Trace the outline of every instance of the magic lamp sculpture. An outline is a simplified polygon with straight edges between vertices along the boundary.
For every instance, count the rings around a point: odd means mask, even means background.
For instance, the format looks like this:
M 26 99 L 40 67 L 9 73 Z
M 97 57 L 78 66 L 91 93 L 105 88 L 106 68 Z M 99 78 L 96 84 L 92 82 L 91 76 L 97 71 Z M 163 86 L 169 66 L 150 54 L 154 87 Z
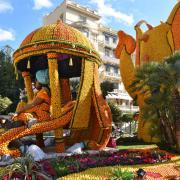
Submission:
M 118 31 L 119 40 L 118 44 L 115 50 L 116 57 L 120 59 L 120 69 L 123 83 L 126 89 L 132 98 L 136 97 L 140 108 L 140 112 L 138 128 L 138 135 L 139 139 L 142 139 L 147 142 L 156 142 L 160 140 L 157 138 L 152 138 L 150 134 L 149 130 L 152 124 L 142 119 L 142 110 L 144 106 L 144 101 L 147 96 L 146 94 L 141 94 L 138 92 L 132 92 L 130 87 L 135 77 L 135 73 L 139 66 L 146 62 L 147 63 L 151 61 L 160 61 L 164 58 L 174 53 L 175 51 L 180 50 L 180 2 L 178 2 L 172 11 L 169 17 L 165 23 L 163 21 L 158 27 L 153 27 L 143 20 L 138 23 L 135 27 L 136 33 L 136 40 L 131 36 L 122 31 Z M 142 23 L 146 25 L 148 29 L 145 33 L 141 29 Z M 135 66 L 134 66 L 131 55 L 135 52 L 136 53 Z
M 22 137 L 35 134 L 38 140 L 37 144 L 42 144 L 42 135 L 41 133 L 53 130 L 55 131 L 55 148 L 57 152 L 63 152 L 65 149 L 65 145 L 71 145 L 78 142 L 85 141 L 87 142 L 87 148 L 92 149 L 101 149 L 105 147 L 110 137 L 112 120 L 110 109 L 103 97 L 100 88 L 98 73 L 98 67 L 101 62 L 101 59 L 89 41 L 82 33 L 75 29 L 66 25 L 61 22 L 56 22 L 58 23 L 42 27 L 30 33 L 23 41 L 19 48 L 14 53 L 14 63 L 17 70 L 22 72 L 29 102 L 34 98 L 31 79 L 39 69 L 48 69 L 49 73 L 51 96 L 51 118 L 36 124 L 29 128 L 24 126 L 12 129 L 1 135 L 0 140 L 0 154 L 9 154 L 15 156 L 21 155 L 17 149 L 13 150 L 8 149 L 9 142 Z M 62 108 L 66 103 L 72 101 L 69 79 L 72 77 L 80 77 L 80 83 L 77 98 L 75 101 L 74 106 L 65 106 Z M 63 128 L 70 129 L 71 132 L 69 137 L 63 137 Z

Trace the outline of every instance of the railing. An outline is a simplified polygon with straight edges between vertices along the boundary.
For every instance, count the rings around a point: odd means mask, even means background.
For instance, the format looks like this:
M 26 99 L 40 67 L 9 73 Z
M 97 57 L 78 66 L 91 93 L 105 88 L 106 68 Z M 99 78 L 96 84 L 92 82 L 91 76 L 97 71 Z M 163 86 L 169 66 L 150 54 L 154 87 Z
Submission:
M 113 57 L 105 56 L 100 57 L 102 58 L 104 62 L 109 62 L 115 64 L 119 64 L 119 60 L 117 58 Z
M 137 106 L 133 106 L 121 105 L 117 105 L 117 106 L 121 111 L 126 112 L 135 112 L 139 111 L 139 107 Z
M 120 75 L 118 73 L 106 72 L 108 71 L 104 72 L 104 75 L 107 76 L 118 77 L 118 79 Z
M 124 88 L 124 90 L 117 89 L 114 89 L 114 92 L 117 93 L 122 93 L 127 94 L 127 92 Z
M 81 5 L 74 2 L 70 0 L 68 0 L 67 3 L 68 4 L 75 6 L 79 8 L 90 12 L 94 14 L 99 16 L 97 11 L 90 9 L 86 7 L 82 6 Z
M 100 41 L 101 40 L 97 41 L 100 43 L 98 44 L 102 44 L 101 45 L 109 47 L 113 49 L 116 48 L 117 44 L 118 43 L 114 43 L 111 41 L 102 40 Z

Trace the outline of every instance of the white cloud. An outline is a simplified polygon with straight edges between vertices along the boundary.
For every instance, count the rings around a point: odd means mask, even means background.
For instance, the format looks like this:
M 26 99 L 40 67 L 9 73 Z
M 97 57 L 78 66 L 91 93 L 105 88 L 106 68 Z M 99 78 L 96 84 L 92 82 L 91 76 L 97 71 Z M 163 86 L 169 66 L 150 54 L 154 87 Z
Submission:
M 15 40 L 15 38 L 14 34 L 11 30 L 9 31 L 10 30 L 5 30 L 0 28 L 0 41 L 2 41 L 13 40 L 11 41 Z
M 96 4 L 98 9 L 98 13 L 102 16 L 103 19 L 107 20 L 108 17 L 112 17 L 116 19 L 124 22 L 129 25 L 132 25 L 133 21 L 134 21 L 132 13 L 131 15 L 130 15 L 123 13 L 120 11 L 118 11 L 111 6 L 111 4 L 106 3 L 105 0 L 90 0 L 90 2 Z
M 34 0 L 34 5 L 33 9 L 39 10 L 40 9 L 44 8 L 48 8 L 52 6 L 53 5 L 51 1 L 52 0 Z
M 7 12 L 8 11 L 12 11 L 13 9 L 12 5 L 4 0 L 0 0 L 0 13 Z

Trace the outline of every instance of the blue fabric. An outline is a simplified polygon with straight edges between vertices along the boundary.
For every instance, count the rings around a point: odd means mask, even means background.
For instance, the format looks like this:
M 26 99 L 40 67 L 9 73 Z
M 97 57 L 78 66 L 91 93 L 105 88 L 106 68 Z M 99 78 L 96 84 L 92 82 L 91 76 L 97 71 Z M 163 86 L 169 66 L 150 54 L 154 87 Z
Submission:
M 36 78 L 39 83 L 44 84 L 48 84 L 49 82 L 48 69 L 44 69 L 46 70 L 40 70 L 36 72 Z

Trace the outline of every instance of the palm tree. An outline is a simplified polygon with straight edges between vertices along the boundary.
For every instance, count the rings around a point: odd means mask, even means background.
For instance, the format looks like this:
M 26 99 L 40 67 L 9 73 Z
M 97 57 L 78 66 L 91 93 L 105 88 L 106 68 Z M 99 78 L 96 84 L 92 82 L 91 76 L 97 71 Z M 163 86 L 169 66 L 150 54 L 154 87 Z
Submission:
M 138 91 L 145 95 L 145 106 L 143 115 L 145 120 L 157 121 L 155 125 L 159 125 L 160 129 L 163 134 L 163 139 L 172 145 L 176 143 L 178 149 L 180 149 L 180 97 L 178 89 L 180 86 L 180 52 L 176 52 L 173 56 L 169 57 L 164 61 L 160 63 L 154 62 L 147 63 L 140 67 L 136 74 L 136 78 L 134 82 L 133 82 L 131 86 L 134 91 Z M 158 129 L 154 126 L 153 128 Z
M 175 123 L 176 137 L 178 150 L 180 150 L 180 51 L 178 52 L 177 52 L 172 56 L 166 59 L 166 63 L 168 64 L 169 70 L 171 72 L 171 76 L 173 77 L 175 81 L 175 85 L 173 89 L 172 98 L 174 106 L 175 112 Z
M 164 139 L 168 143 L 172 145 L 176 142 L 174 142 L 175 137 L 173 132 L 174 124 L 172 116 L 174 113 L 174 109 L 172 108 L 171 93 L 172 86 L 174 86 L 174 81 L 168 70 L 169 70 L 167 65 L 162 63 L 152 62 L 144 64 L 140 67 L 136 74 L 136 79 L 131 86 L 133 91 L 138 91 L 143 94 L 144 94 L 145 98 L 145 106 L 143 110 L 143 119 L 154 122 L 151 124 L 154 124 L 153 125 L 150 130 L 152 131 L 152 135 L 154 135 L 163 134 L 162 139 Z M 162 128 L 158 128 L 157 124 L 161 126 L 158 127 L 164 127 Z

